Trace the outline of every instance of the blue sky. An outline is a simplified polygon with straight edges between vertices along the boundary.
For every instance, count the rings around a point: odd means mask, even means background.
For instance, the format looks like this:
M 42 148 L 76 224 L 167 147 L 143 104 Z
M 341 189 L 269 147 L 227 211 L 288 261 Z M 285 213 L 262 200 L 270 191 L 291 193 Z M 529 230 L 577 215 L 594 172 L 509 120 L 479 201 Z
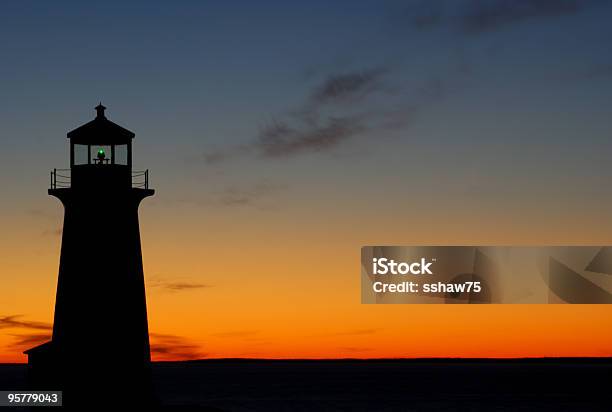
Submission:
M 577 166 L 568 178 L 592 182 L 598 191 L 597 177 L 610 176 L 603 154 L 608 150 L 612 63 L 609 53 L 611 5 L 608 1 L 497 1 L 487 2 L 261 2 L 144 2 L 60 3 L 17 2 L 4 6 L 0 22 L 2 106 L 0 117 L 5 145 L 4 171 L 18 170 L 25 186 L 18 188 L 3 177 L 8 191 L 25 191 L 28 198 L 38 191 L 49 168 L 65 166 L 67 155 L 64 133 L 93 117 L 93 106 L 102 99 L 111 119 L 136 132 L 136 166 L 154 168 L 158 185 L 174 197 L 199 202 L 229 189 L 254 193 L 257 187 L 299 187 L 310 196 L 334 189 L 328 182 L 358 191 L 363 181 L 405 182 L 411 175 L 416 186 L 440 182 L 451 192 L 455 176 L 467 189 L 504 195 L 503 183 L 511 191 L 529 187 L 536 167 L 543 185 L 557 185 L 571 158 Z M 316 94 L 337 82 L 347 95 L 318 101 Z M 290 151 L 277 155 L 266 154 L 267 143 L 278 146 L 281 139 Z M 319 136 L 342 129 L 338 136 Z M 269 190 L 280 197 L 285 190 Z

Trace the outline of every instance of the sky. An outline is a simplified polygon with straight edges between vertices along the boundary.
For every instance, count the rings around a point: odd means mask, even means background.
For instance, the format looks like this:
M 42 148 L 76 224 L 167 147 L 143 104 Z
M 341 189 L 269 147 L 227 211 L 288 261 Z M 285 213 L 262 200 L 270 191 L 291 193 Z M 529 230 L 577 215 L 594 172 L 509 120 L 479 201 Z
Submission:
M 140 217 L 153 360 L 229 357 L 294 358 L 612 356 L 612 307 L 603 305 L 361 305 L 360 300 L 360 247 L 364 245 L 612 245 L 612 192 L 607 189 L 611 177 L 612 59 L 610 55 L 612 2 L 600 0 L 447 1 L 257 2 L 10 2 L 0 12 L 0 134 L 4 148 L 0 154 L 0 251 L 0 362 L 24 362 L 21 351 L 48 339 L 53 315 L 63 212 L 59 201 L 47 195 L 50 169 L 68 167 L 67 132 L 95 117 L 94 106 L 103 101 L 109 119 L 135 132 L 134 168 L 150 170 L 150 184 L 157 194 L 141 204 Z

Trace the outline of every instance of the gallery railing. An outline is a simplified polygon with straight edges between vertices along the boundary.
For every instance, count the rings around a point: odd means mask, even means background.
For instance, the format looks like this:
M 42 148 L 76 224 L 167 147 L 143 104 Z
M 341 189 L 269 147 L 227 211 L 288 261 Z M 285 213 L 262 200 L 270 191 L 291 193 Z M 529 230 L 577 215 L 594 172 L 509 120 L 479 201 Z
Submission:
M 71 169 L 53 169 L 50 173 L 50 189 L 71 188 Z M 131 171 L 131 177 L 132 187 L 134 188 L 149 189 L 149 169 L 142 171 Z

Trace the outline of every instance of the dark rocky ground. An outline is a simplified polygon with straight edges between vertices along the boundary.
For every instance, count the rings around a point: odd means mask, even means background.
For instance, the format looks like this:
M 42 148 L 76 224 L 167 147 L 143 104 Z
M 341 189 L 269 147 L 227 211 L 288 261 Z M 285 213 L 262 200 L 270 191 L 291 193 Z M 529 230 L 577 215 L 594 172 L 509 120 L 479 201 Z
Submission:
M 153 375 L 158 397 L 167 410 L 290 411 L 479 411 L 528 411 L 532 410 L 577 411 L 612 411 L 612 359 L 533 359 L 529 360 L 351 360 L 320 361 L 214 360 L 154 363 Z M 23 389 L 25 384 L 25 365 L 0 365 L 0 389 Z

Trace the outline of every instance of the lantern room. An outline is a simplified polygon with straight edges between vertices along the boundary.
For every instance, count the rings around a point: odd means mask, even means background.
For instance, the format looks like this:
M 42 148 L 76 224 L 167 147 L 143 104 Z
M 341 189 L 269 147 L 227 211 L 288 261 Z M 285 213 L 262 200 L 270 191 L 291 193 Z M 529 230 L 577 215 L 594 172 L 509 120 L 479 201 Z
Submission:
M 97 114 L 95 119 L 66 134 L 70 141 L 70 164 L 71 170 L 78 166 L 89 165 L 120 165 L 127 166 L 130 170 L 132 166 L 132 140 L 135 136 L 134 133 L 112 122 L 106 118 L 105 113 L 106 108 L 100 103 L 95 109 Z
M 96 117 L 91 121 L 69 132 L 67 136 L 70 140 L 70 169 L 54 169 L 51 173 L 51 190 L 70 188 L 88 190 L 136 188 L 148 189 L 148 171 L 132 172 L 132 140 L 135 134 L 109 120 L 105 114 L 106 108 L 100 103 L 96 108 Z

